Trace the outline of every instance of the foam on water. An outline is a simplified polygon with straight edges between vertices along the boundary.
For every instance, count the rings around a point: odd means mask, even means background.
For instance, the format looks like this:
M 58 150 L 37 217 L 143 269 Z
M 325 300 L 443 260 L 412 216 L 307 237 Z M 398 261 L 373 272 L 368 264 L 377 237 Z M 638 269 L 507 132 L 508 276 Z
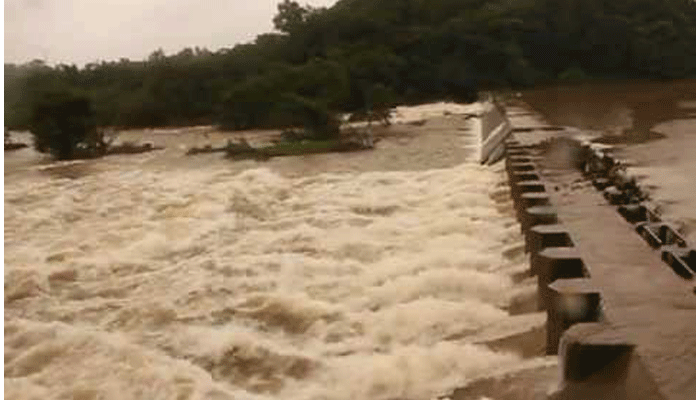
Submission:
M 498 353 L 471 342 L 479 333 L 510 317 L 504 309 L 516 289 L 508 274 L 522 262 L 504 257 L 501 252 L 521 241 L 511 217 L 500 212 L 489 195 L 504 175 L 496 169 L 464 164 L 451 168 L 418 172 L 384 172 L 325 174 L 289 179 L 262 168 L 235 173 L 222 166 L 193 170 L 159 171 L 115 170 L 89 175 L 78 180 L 48 178 L 6 183 L 5 190 L 5 394 L 7 398 L 208 399 L 255 398 L 314 399 L 428 399 L 475 377 L 523 362 L 514 354 Z

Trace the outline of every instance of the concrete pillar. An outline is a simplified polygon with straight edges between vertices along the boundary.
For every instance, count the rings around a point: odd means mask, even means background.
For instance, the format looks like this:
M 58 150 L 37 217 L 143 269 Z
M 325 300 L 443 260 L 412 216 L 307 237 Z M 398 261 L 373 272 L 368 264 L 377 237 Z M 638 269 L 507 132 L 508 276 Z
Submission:
M 516 189 L 515 186 L 519 183 L 525 181 L 540 181 L 541 177 L 538 173 L 533 170 L 529 170 L 527 171 L 517 171 L 510 174 L 509 179 L 509 183 L 511 192 L 511 196 L 515 201 L 515 193 Z
M 526 148 L 520 147 L 507 147 L 505 151 L 506 157 L 511 158 L 517 156 L 526 156 L 530 154 L 528 150 Z
M 507 148 L 508 147 L 519 146 L 523 146 L 523 144 L 519 141 L 511 136 L 507 139 L 504 142 Z
M 623 205 L 618 207 L 618 212 L 624 217 L 626 221 L 632 224 L 637 224 L 637 223 L 650 221 L 653 215 L 645 205 L 641 204 L 629 204 L 627 205 Z
M 635 225 L 635 229 L 647 242 L 652 248 L 658 248 L 664 245 L 677 245 L 681 247 L 686 247 L 688 242 L 674 229 L 669 224 L 661 222 L 642 222 Z
M 556 224 L 558 220 L 555 207 L 550 206 L 537 206 L 526 208 L 524 211 L 521 226 L 521 232 L 526 234 L 530 228 L 539 225 L 549 225 Z M 522 199 L 518 202 L 521 203 Z
M 665 245 L 661 247 L 662 260 L 672 268 L 676 274 L 686 279 L 694 279 L 696 270 L 695 253 L 696 253 L 695 249 L 691 249 L 686 247 L 680 247 L 677 245 Z
M 534 162 L 534 159 L 530 156 L 513 156 L 511 157 L 506 157 L 506 161 L 505 163 L 506 167 L 506 171 L 510 169 L 512 164 L 523 163 L 529 163 Z
M 512 187 L 513 183 L 513 178 L 516 173 L 522 173 L 527 172 L 532 173 L 536 173 L 536 165 L 533 163 L 517 163 L 512 165 L 508 168 L 506 170 L 509 181 Z
M 530 171 L 537 169 L 537 165 L 533 161 L 525 159 L 521 160 L 516 161 L 508 162 L 506 166 L 506 171 L 509 173 L 515 172 Z
M 634 339 L 636 333 L 611 327 L 602 323 L 589 322 L 575 324 L 565 331 L 560 340 L 559 349 L 560 381 L 558 390 L 547 398 L 553 400 L 595 399 L 626 400 L 661 400 L 670 398 L 661 394 L 657 383 L 635 351 Z
M 599 322 L 600 290 L 593 285 L 589 278 L 575 278 L 573 279 L 558 279 L 548 286 L 550 302 L 547 309 L 547 324 L 546 355 L 553 355 L 558 353 L 559 341 L 563 333 L 574 324 L 584 322 Z
M 508 150 L 519 150 L 530 151 L 532 150 L 531 146 L 528 146 L 521 143 L 511 142 L 513 143 L 506 143 L 504 147 Z
M 530 193 L 525 193 L 521 194 L 520 198 L 520 202 L 516 206 L 516 215 L 519 221 L 523 223 L 524 213 L 527 208 L 550 205 L 550 199 L 549 195 L 545 192 L 532 192 Z
M 520 200 L 520 195 L 524 193 L 541 192 L 546 192 L 544 184 L 542 180 L 528 180 L 526 181 L 522 181 L 515 183 L 512 189 L 512 195 L 513 199 L 517 204 Z
M 547 248 L 552 247 L 573 247 L 573 242 L 568 231 L 563 225 L 557 224 L 548 224 L 544 225 L 540 224 L 532 227 L 526 233 L 526 250 L 530 255 L 530 266 L 531 276 L 536 275 L 535 264 L 535 258 L 538 253 Z
M 538 265 L 535 266 L 535 270 L 538 276 L 538 310 L 543 311 L 547 309 L 551 301 L 548 289 L 549 284 L 559 279 L 579 278 L 583 278 L 589 275 L 577 249 L 573 247 L 551 247 L 545 249 L 538 253 Z

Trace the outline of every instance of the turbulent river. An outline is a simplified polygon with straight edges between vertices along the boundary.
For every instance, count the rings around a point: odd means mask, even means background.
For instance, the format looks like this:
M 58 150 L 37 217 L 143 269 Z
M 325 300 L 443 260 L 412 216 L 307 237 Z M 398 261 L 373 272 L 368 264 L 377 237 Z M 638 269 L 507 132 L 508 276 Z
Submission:
M 5 399 L 431 399 L 478 378 L 520 368 L 552 367 L 552 358 L 523 356 L 521 351 L 495 348 L 492 339 L 543 324 L 542 312 L 512 317 L 507 310 L 514 298 L 533 296 L 535 283 L 531 280 L 515 281 L 511 277 L 528 269 L 521 251 L 522 239 L 505 192 L 503 166 L 483 167 L 473 161 L 473 131 L 463 115 L 442 115 L 444 106 L 423 109 L 426 125 L 397 124 L 385 130 L 377 148 L 371 152 L 276 159 L 268 162 L 230 162 L 217 155 L 186 157 L 182 148 L 204 139 L 192 130 L 123 133 L 126 138 L 145 138 L 168 147 L 155 153 L 73 163 L 48 163 L 28 149 L 5 155 L 5 314 Z M 206 140 L 222 139 L 226 134 L 211 132 Z

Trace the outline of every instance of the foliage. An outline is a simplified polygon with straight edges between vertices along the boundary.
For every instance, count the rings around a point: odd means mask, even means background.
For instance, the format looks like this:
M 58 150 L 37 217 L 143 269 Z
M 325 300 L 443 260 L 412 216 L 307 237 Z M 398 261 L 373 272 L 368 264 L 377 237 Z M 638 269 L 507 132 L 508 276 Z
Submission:
M 37 151 L 50 154 L 59 159 L 65 160 L 75 158 L 81 155 L 93 154 L 106 150 L 106 144 L 98 134 L 90 101 L 87 97 L 64 92 L 49 92 L 37 99 L 33 107 L 30 123 L 30 130 L 34 138 L 34 144 Z
M 12 128 L 27 128 L 41 93 L 52 90 L 77 91 L 88 97 L 93 105 L 95 123 L 100 126 L 138 127 L 215 123 L 232 130 L 259 127 L 302 127 L 318 131 L 318 138 L 333 136 L 333 115 L 337 112 L 374 112 L 394 104 L 449 98 L 467 102 L 476 100 L 477 90 L 506 86 L 523 87 L 557 79 L 584 78 L 678 78 L 695 76 L 695 1 L 680 0 L 446 0 L 341 0 L 329 8 L 312 8 L 290 0 L 282 0 L 273 21 L 276 31 L 258 36 L 254 42 L 212 52 L 206 49 L 188 48 L 170 56 L 157 49 L 145 61 L 122 60 L 89 64 L 82 68 L 66 65 L 50 67 L 37 60 L 25 65 L 5 64 L 5 124 Z

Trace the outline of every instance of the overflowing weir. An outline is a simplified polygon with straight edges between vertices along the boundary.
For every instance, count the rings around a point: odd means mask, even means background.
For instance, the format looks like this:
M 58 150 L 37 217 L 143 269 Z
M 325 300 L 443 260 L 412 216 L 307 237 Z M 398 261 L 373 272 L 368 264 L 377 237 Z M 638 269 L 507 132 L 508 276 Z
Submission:
M 43 163 L 30 148 L 11 153 L 5 160 L 5 397 L 15 399 L 252 399 L 271 400 L 510 399 L 569 398 L 691 398 L 695 390 L 694 245 L 649 205 L 632 201 L 638 195 L 605 150 L 578 141 L 547 138 L 569 136 L 567 131 L 533 122 L 526 108 L 478 104 L 466 106 L 440 104 L 397 110 L 395 124 L 372 152 L 231 162 L 211 153 L 186 158 L 184 148 L 202 145 L 204 128 L 122 133 L 126 140 L 149 140 L 166 149 L 151 153 L 66 163 Z M 227 140 L 228 134 L 211 131 L 211 140 Z M 243 137 L 264 139 L 264 132 L 246 132 Z M 505 155 L 505 164 L 483 167 Z M 559 387 L 555 388 L 558 364 L 561 368 Z
M 520 102 L 482 115 L 488 128 L 482 136 L 481 161 L 487 162 L 505 154 L 509 184 L 517 216 L 525 235 L 526 249 L 530 259 L 530 274 L 538 280 L 537 307 L 547 313 L 546 334 L 546 353 L 559 356 L 560 373 L 558 390 L 550 395 L 550 399 L 684 399 L 695 398 L 695 248 L 656 213 L 633 178 L 625 174 L 624 162 L 613 158 L 607 148 L 588 142 L 557 127 L 541 126 L 532 110 Z

